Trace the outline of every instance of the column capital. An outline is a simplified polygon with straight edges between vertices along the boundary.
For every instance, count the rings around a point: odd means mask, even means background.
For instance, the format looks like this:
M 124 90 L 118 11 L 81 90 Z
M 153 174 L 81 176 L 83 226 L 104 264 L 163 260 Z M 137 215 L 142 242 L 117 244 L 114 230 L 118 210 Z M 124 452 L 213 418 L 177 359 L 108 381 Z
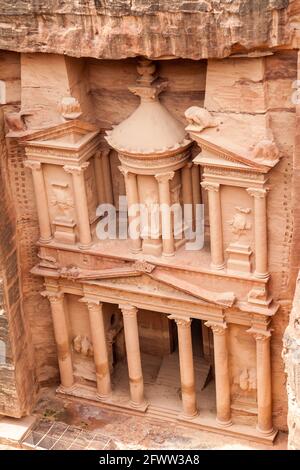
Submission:
M 135 176 L 136 176 L 136 174 L 126 168 L 125 168 L 121 165 L 118 166 L 119 171 L 123 174 L 124 178 L 126 178 L 132 175 Z
M 79 302 L 86 303 L 88 308 L 91 309 L 95 308 L 96 307 L 102 306 L 102 302 L 98 299 L 93 297 L 90 297 L 86 296 L 79 299 Z
M 168 315 L 168 318 L 174 320 L 178 326 L 185 328 L 186 328 L 190 327 L 192 319 L 189 317 L 185 317 L 174 314 L 170 314 L 172 315 Z
M 137 311 L 138 311 L 137 307 L 134 306 L 130 304 L 120 304 L 119 307 L 122 312 L 123 315 L 128 317 L 132 317 L 137 315 Z
M 103 159 L 101 158 L 104 156 L 108 156 L 111 151 L 111 149 L 101 149 L 97 151 L 94 156 L 95 156 L 95 158 Z
M 64 292 L 58 291 L 59 292 L 49 291 L 42 291 L 41 294 L 43 297 L 47 297 L 51 304 L 54 304 L 59 302 L 63 300 L 64 296 Z
M 187 162 L 186 166 L 185 164 L 186 168 L 191 169 L 193 167 L 193 163 L 194 162 L 191 161 Z
M 249 195 L 255 198 L 262 199 L 260 198 L 265 198 L 268 192 L 269 192 L 269 188 L 247 188 L 246 190 Z
M 29 168 L 32 170 L 39 171 L 42 169 L 42 165 L 41 162 L 36 161 L 26 160 L 24 163 L 24 167 Z
M 200 183 L 203 189 L 206 190 L 216 192 L 218 192 L 220 188 L 220 184 L 219 183 L 207 182 L 205 181 Z
M 169 181 L 170 180 L 172 180 L 175 174 L 175 172 L 173 171 L 165 173 L 157 174 L 156 173 L 155 177 L 159 184 L 160 183 L 165 183 Z
M 225 322 L 220 322 L 208 321 L 204 323 L 205 325 L 206 326 L 211 328 L 214 334 L 219 335 L 224 335 L 226 331 L 227 327 L 227 323 Z
M 66 172 L 72 174 L 80 175 L 81 174 L 88 168 L 89 164 L 89 162 L 86 162 L 79 166 L 66 165 L 63 167 Z
M 272 329 L 263 330 L 252 327 L 246 331 L 248 332 L 246 333 L 252 334 L 255 340 L 258 341 L 266 341 L 270 339 L 272 334 Z

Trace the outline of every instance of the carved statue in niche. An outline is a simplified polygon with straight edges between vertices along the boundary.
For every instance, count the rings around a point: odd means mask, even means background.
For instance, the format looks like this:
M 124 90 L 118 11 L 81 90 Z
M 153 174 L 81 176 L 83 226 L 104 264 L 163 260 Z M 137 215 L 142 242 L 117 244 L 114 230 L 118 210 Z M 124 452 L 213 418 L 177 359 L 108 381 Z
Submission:
M 256 371 L 253 367 L 249 369 L 245 368 L 240 372 L 240 374 L 238 378 L 238 383 L 241 389 L 241 390 L 246 391 L 256 390 Z
M 233 219 L 229 221 L 229 223 L 232 227 L 232 232 L 236 235 L 238 239 L 243 235 L 249 230 L 250 230 L 252 226 L 247 216 L 251 213 L 251 209 L 249 208 L 235 207 L 236 213 L 233 217 Z
M 141 207 L 141 212 L 140 212 L 142 231 L 142 236 L 146 238 L 158 238 L 160 233 L 160 215 L 159 204 L 152 199 L 151 194 L 145 198 Z
M 50 204 L 55 208 L 56 212 L 55 219 L 62 221 L 69 221 L 69 222 L 73 220 L 74 204 L 72 195 L 71 190 L 68 183 L 51 183 L 51 191 Z
M 92 357 L 93 355 L 93 347 L 91 342 L 87 336 L 77 335 L 73 340 L 73 346 L 75 351 L 80 354 L 87 357 Z

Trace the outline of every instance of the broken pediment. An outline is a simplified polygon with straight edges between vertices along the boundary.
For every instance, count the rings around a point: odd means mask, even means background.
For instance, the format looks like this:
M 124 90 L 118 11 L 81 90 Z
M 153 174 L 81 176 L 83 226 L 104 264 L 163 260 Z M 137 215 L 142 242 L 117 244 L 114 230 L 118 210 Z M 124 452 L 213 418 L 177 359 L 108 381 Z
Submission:
M 201 152 L 194 160 L 195 163 L 202 165 L 210 165 L 233 168 L 244 169 L 252 169 L 263 174 L 267 172 L 278 163 L 280 156 L 279 151 L 273 138 L 272 132 L 269 125 L 269 120 L 266 114 L 259 115 L 224 113 L 210 113 L 204 108 L 194 107 L 188 109 L 185 114 L 189 124 L 186 129 L 189 133 L 191 138 L 196 141 L 201 148 Z

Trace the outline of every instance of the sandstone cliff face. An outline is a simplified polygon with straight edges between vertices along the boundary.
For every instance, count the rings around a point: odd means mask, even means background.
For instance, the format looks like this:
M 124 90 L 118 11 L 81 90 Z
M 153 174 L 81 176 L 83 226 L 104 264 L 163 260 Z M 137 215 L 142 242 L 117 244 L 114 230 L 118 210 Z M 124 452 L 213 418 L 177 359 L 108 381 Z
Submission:
M 29 1 L 18 0 L 14 2 L 2 2 L 0 13 L 0 48 L 23 52 L 49 52 L 81 57 L 89 57 L 115 59 L 144 55 L 153 58 L 177 57 L 196 59 L 225 57 L 236 51 L 282 46 L 290 43 L 293 28 L 290 24 L 297 13 L 296 1 L 290 0 L 154 0 L 56 0 L 49 2 L 42 0 Z

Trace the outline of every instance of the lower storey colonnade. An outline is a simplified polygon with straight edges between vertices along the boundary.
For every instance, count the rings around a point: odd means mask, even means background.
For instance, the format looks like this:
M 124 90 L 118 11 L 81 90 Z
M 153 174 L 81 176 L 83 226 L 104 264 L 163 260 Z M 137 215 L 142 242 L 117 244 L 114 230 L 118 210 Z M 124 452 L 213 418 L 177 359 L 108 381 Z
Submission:
M 186 420 L 193 420 L 200 416 L 197 400 L 191 326 L 192 318 L 182 315 L 168 314 L 168 318 L 175 321 L 177 329 L 180 374 L 182 411 L 179 418 Z M 214 366 L 216 397 L 216 422 L 219 427 L 228 427 L 232 426 L 231 413 L 231 383 L 229 365 L 229 357 L 227 331 L 227 324 L 223 321 L 206 321 L 205 326 L 211 328 L 213 334 Z M 130 395 L 130 407 L 145 412 L 149 404 L 145 397 L 137 314 L 139 310 L 133 305 L 120 303 L 119 307 L 122 312 Z M 98 298 L 84 297 L 79 300 L 87 305 L 96 374 L 97 397 L 101 402 L 109 401 L 114 392 L 112 390 L 107 343 L 103 314 L 103 304 Z M 262 333 L 250 328 L 248 332 L 252 334 L 256 342 L 257 372 L 257 429 L 261 434 L 269 435 L 273 432 L 272 421 L 271 390 L 270 332 Z M 61 383 L 61 391 L 71 391 L 74 386 L 74 377 L 72 359 L 72 352 L 70 344 L 67 324 L 66 311 L 64 305 L 64 292 L 43 292 L 50 300 L 55 338 L 57 346 Z

